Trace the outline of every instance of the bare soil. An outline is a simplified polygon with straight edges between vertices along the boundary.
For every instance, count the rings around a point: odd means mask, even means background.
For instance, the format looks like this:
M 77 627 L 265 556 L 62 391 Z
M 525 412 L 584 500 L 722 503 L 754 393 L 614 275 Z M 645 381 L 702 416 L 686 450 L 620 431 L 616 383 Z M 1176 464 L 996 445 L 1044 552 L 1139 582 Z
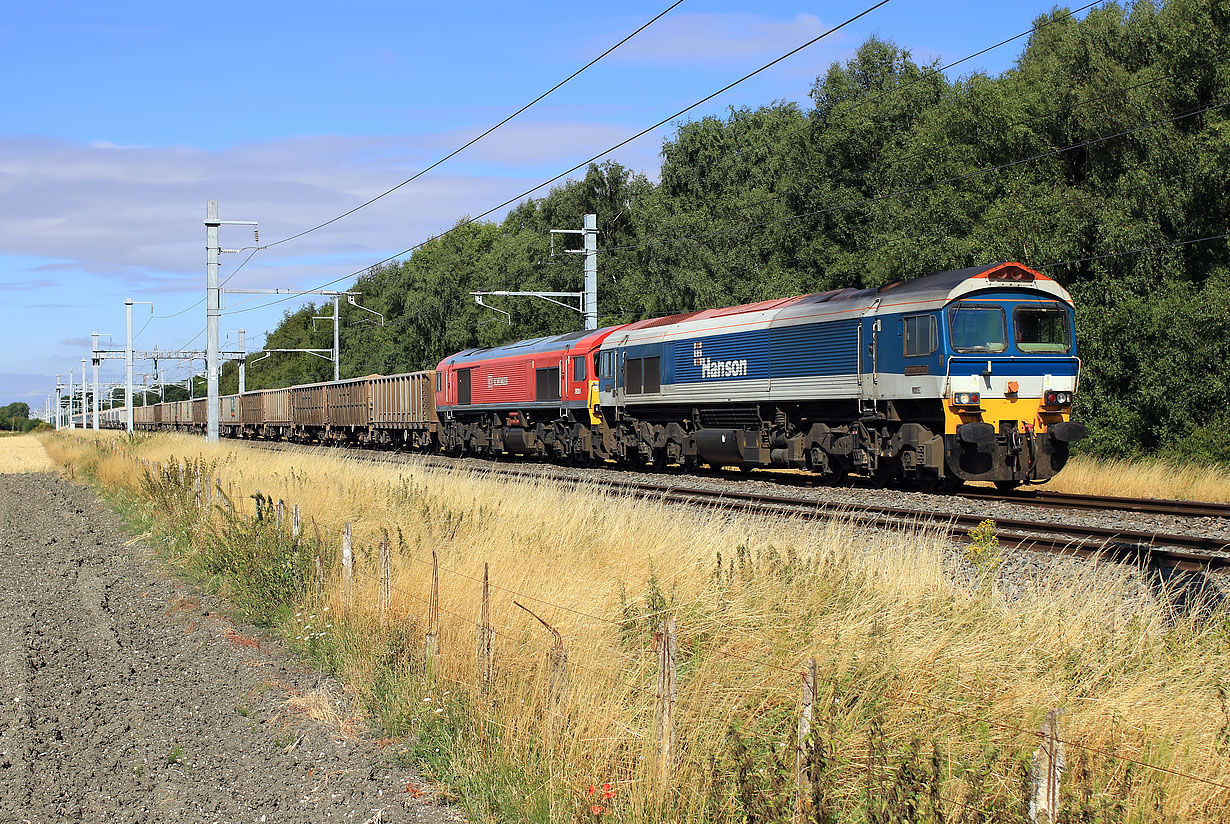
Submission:
M 164 574 L 148 549 L 124 536 L 117 519 L 89 490 L 48 474 L 0 475 L 0 822 L 191 822 L 456 821 L 459 816 L 418 796 L 425 788 L 419 777 L 394 762 L 400 745 L 353 734 L 336 720 L 348 716 L 347 697 L 332 680 L 298 665 L 285 649 L 226 618 L 225 605 Z

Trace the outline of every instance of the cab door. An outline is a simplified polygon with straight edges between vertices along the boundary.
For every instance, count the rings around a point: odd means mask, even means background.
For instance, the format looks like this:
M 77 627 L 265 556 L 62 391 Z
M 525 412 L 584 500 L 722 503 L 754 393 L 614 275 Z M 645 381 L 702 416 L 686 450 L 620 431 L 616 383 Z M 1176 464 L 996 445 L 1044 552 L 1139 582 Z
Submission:
M 859 365 L 858 376 L 860 399 L 875 401 L 880 397 L 879 385 L 880 339 L 882 331 L 882 321 L 877 315 L 880 300 L 876 299 L 861 315 L 858 329 Z

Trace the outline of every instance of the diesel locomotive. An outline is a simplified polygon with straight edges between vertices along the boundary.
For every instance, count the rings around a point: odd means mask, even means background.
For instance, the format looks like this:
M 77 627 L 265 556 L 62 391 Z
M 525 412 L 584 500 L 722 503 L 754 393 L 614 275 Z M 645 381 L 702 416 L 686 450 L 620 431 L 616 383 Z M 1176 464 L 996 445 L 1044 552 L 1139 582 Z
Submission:
M 842 289 L 733 307 L 706 310 L 460 352 L 443 360 L 435 370 L 259 391 L 221 398 L 221 430 L 227 436 L 283 439 L 302 442 L 374 445 L 490 456 L 527 455 L 583 464 L 612 462 L 627 467 L 794 467 L 836 483 L 856 474 L 880 483 L 897 482 L 928 489 L 986 480 L 1004 488 L 1049 479 L 1065 465 L 1072 444 L 1086 435 L 1084 426 L 1070 417 L 1082 366 L 1075 347 L 1073 299 L 1059 283 L 1021 264 L 1009 262 L 934 274 L 876 288 Z M 136 408 L 138 429 L 204 430 L 204 401 Z M 124 410 L 109 410 L 102 425 L 120 426 Z

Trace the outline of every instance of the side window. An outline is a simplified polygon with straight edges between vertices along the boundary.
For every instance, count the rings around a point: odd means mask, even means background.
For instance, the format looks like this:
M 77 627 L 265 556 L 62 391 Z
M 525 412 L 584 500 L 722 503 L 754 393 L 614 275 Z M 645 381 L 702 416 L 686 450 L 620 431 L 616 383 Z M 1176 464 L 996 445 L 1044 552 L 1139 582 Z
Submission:
M 440 393 L 442 385 L 441 377 L 441 373 L 437 371 L 435 374 L 435 391 Z
M 626 367 L 625 390 L 627 394 L 639 394 L 643 393 L 642 380 L 643 359 L 629 359 L 626 362 Z
M 572 358 L 573 366 L 573 381 L 584 381 L 588 378 L 586 369 L 587 361 L 584 356 L 577 356 Z
M 927 314 L 908 317 L 904 319 L 904 353 L 906 357 L 931 355 L 938 347 L 938 334 L 935 316 Z
M 593 356 L 593 371 L 595 378 L 600 374 L 599 366 L 599 362 L 600 354 L 596 351 Z
M 560 368 L 558 367 L 540 368 L 536 370 L 536 401 L 560 401 Z
M 643 359 L 643 369 L 642 376 L 643 386 L 642 391 L 647 394 L 655 394 L 660 392 L 660 357 L 655 356 Z

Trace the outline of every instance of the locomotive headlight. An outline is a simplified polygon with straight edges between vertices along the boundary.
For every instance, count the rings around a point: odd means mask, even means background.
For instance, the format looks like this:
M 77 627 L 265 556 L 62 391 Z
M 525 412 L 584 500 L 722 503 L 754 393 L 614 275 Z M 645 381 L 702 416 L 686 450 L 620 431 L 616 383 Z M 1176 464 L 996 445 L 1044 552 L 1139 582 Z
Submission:
M 1044 401 L 1047 406 L 1070 406 L 1073 399 L 1073 393 L 1066 391 L 1048 390 L 1044 396 Z
M 954 393 L 953 398 L 954 405 L 963 406 L 977 406 L 980 401 L 980 393 L 970 393 L 962 392 L 960 393 Z

